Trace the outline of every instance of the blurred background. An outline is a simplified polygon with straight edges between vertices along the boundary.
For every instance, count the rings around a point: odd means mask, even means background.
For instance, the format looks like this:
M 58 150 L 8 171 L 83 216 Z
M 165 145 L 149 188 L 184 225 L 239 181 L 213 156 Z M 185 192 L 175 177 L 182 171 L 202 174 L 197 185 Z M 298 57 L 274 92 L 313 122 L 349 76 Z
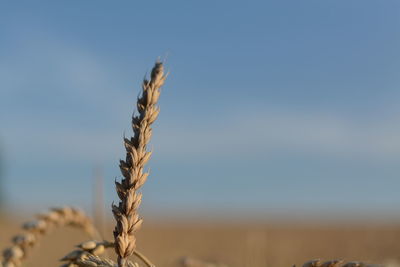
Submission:
M 164 60 L 170 73 L 160 100 L 161 113 L 154 127 L 150 178 L 143 189 L 141 213 L 146 220 L 137 245 L 160 266 L 174 266 L 181 256 L 188 256 L 235 266 L 287 266 L 314 258 L 341 258 L 381 263 L 400 259 L 400 94 L 400 2 L 395 0 L 379 1 L 368 0 L 301 1 L 153 1 L 148 3 L 132 1 L 1 2 L 0 7 L 0 204 L 1 213 L 0 244 L 3 248 L 20 222 L 51 206 L 70 205 L 81 207 L 87 212 L 104 218 L 110 237 L 112 224 L 110 204 L 117 199 L 113 181 L 120 178 L 118 160 L 124 158 L 123 135 L 131 136 L 130 120 L 142 80 L 157 58 Z M 52 240 L 63 237 L 65 246 L 56 250 L 51 261 L 46 262 L 40 249 L 34 253 L 30 265 L 49 266 L 82 239 L 80 235 L 56 233 Z

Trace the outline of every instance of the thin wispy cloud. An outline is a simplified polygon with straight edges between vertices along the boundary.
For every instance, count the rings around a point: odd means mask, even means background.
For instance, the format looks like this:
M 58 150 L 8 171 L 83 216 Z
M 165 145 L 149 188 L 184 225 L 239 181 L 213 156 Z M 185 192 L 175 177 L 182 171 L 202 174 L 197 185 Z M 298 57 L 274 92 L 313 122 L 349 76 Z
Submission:
M 233 114 L 229 117 L 220 118 L 219 125 L 215 120 L 210 127 L 203 127 L 197 124 L 186 126 L 181 125 L 170 127 L 164 122 L 160 130 L 157 141 L 163 154 L 168 155 L 179 155 L 199 157 L 204 157 L 211 154 L 217 157 L 229 156 L 233 153 L 253 153 L 255 158 L 261 154 L 272 155 L 277 151 L 324 155 L 350 159 L 356 157 L 371 160 L 395 160 L 400 157 L 400 135 L 399 118 L 394 118 L 383 121 L 371 121 L 361 123 L 355 120 L 331 115 L 301 113 L 299 112 L 270 110 L 266 109 L 254 113 L 248 112 L 244 115 Z

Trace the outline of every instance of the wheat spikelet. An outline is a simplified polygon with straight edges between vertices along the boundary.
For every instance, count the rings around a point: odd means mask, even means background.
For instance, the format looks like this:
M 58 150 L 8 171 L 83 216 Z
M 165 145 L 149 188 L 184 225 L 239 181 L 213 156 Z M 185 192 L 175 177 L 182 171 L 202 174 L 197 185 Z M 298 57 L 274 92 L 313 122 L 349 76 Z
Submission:
M 142 196 L 138 191 L 145 182 L 149 174 L 143 170 L 144 166 L 150 158 L 151 152 L 146 151 L 147 144 L 150 140 L 152 132 L 151 125 L 156 119 L 160 110 L 156 105 L 160 94 L 160 90 L 166 78 L 163 71 L 163 66 L 161 62 L 156 62 L 151 72 L 150 81 L 144 79 L 142 86 L 142 94 L 137 100 L 137 105 L 138 115 L 132 117 L 132 126 L 134 135 L 129 139 L 125 138 L 124 140 L 126 151 L 126 161 L 120 160 L 120 169 L 123 177 L 121 183 L 116 181 L 116 190 L 120 199 L 119 206 L 113 205 L 112 210 L 117 223 L 114 232 L 115 246 L 115 250 L 118 256 L 118 267 L 124 267 L 126 259 L 134 253 L 136 246 L 135 232 L 140 228 L 142 221 L 138 214 L 138 208 L 140 204 Z
M 49 212 L 37 215 L 38 220 L 25 223 L 23 226 L 25 232 L 14 236 L 12 240 L 13 246 L 4 250 L 2 263 L 4 267 L 13 267 L 20 266 L 23 260 L 27 257 L 29 250 L 39 242 L 40 237 L 46 234 L 51 229 L 55 227 L 66 226 L 70 226 L 83 229 L 87 233 L 94 238 L 98 237 L 98 234 L 91 221 L 82 211 L 69 207 L 65 207 L 61 208 L 52 208 Z

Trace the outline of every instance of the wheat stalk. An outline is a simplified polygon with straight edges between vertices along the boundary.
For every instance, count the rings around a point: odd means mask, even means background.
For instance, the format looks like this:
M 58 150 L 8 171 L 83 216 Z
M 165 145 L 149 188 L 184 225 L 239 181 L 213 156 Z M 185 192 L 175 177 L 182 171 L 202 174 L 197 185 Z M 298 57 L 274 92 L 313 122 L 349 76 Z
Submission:
M 52 208 L 49 212 L 38 215 L 38 220 L 25 223 L 22 228 L 26 231 L 11 238 L 14 245 L 4 250 L 2 264 L 5 267 L 13 267 L 20 266 L 23 260 L 25 260 L 28 255 L 30 249 L 38 243 L 40 238 L 48 232 L 52 228 L 64 226 L 70 226 L 83 229 L 87 233 L 93 238 L 99 237 L 97 232 L 90 219 L 81 211 L 77 209 L 69 207 L 65 207 L 61 208 Z
M 114 232 L 115 246 L 115 250 L 118 256 L 118 267 L 126 267 L 126 259 L 134 253 L 136 246 L 135 232 L 140 228 L 142 221 L 138 213 L 138 208 L 141 202 L 142 194 L 138 192 L 140 188 L 145 182 L 149 173 L 143 170 L 144 166 L 150 158 L 151 152 L 146 151 L 147 145 L 150 140 L 152 132 L 151 125 L 156 119 L 159 113 L 159 109 L 156 105 L 160 94 L 160 90 L 166 78 L 163 71 L 163 64 L 157 61 L 151 72 L 150 81 L 144 79 L 142 86 L 142 94 L 137 100 L 137 105 L 138 115 L 132 117 L 132 126 L 134 135 L 130 139 L 124 138 L 124 142 L 126 150 L 126 161 L 120 160 L 120 169 L 123 177 L 121 183 L 116 181 L 116 190 L 120 199 L 119 206 L 112 205 L 112 210 L 117 223 Z

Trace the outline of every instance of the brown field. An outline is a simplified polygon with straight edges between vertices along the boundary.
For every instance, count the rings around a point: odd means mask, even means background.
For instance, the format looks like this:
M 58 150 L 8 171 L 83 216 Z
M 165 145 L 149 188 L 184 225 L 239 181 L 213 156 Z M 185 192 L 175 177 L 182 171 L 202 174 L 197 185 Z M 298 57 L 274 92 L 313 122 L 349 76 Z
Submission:
M 150 258 L 158 266 L 179 266 L 179 260 L 185 256 L 212 262 L 220 262 L 232 267 L 257 266 L 291 266 L 295 264 L 299 265 L 311 259 L 320 258 L 325 260 L 339 258 L 349 261 L 356 260 L 371 263 L 388 263 L 400 260 L 400 225 L 379 224 L 371 225 L 356 224 L 346 225 L 340 224 L 334 225 L 305 223 L 293 225 L 275 223 L 271 224 L 246 224 L 238 225 L 219 223 L 170 223 L 156 225 L 151 223 L 147 220 L 137 237 L 138 249 Z M 60 266 L 58 259 L 73 249 L 73 246 L 87 239 L 79 230 L 71 229 L 56 229 L 41 240 L 39 247 L 34 248 L 25 266 Z M 3 220 L 0 224 L 1 233 L 0 238 L 0 248 L 5 248 L 9 243 L 11 236 L 19 231 L 19 223 Z M 106 230 L 108 234 L 107 238 L 111 240 L 112 227 L 110 223 Z M 110 257 L 114 254 L 111 250 Z

